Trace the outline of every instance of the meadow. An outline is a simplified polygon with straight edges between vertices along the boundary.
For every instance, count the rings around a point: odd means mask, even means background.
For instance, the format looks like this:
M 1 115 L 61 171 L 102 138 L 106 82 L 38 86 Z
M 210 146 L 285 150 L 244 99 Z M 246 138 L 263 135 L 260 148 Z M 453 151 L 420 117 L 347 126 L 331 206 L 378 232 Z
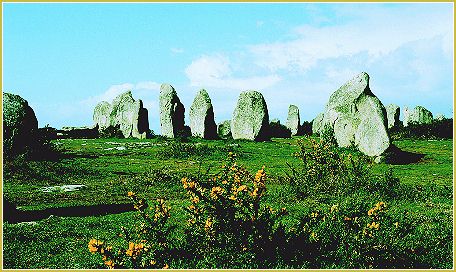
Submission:
M 28 160 L 19 158 L 4 164 L 3 190 L 4 198 L 18 207 L 13 217 L 4 215 L 3 232 L 3 268 L 142 268 L 449 268 L 453 268 L 453 139 L 396 139 L 393 143 L 408 155 L 409 161 L 396 161 L 377 164 L 354 149 L 341 149 L 311 136 L 300 136 L 286 139 L 276 138 L 266 142 L 254 142 L 234 140 L 168 139 L 157 137 L 150 139 L 61 139 L 52 141 L 53 151 L 40 159 Z M 85 185 L 78 190 L 72 191 L 44 189 L 63 185 Z

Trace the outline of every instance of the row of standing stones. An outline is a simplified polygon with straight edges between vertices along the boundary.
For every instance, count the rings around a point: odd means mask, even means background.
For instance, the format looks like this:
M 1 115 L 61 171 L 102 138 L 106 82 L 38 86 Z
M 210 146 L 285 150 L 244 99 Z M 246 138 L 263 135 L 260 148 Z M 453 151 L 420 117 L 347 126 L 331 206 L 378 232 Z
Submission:
M 385 108 L 381 102 L 372 92 L 369 87 L 369 75 L 364 71 L 346 83 L 332 94 L 323 112 L 318 115 L 312 122 L 312 133 L 319 135 L 331 135 L 340 147 L 355 146 L 363 153 L 369 156 L 380 156 L 390 147 L 391 141 L 387 129 L 399 125 L 400 108 L 392 103 Z M 161 84 L 159 100 L 161 136 L 174 138 L 188 131 L 194 136 L 209 139 L 223 138 L 244 139 L 258 141 L 268 140 L 271 136 L 268 111 L 266 101 L 260 92 L 252 90 L 241 92 L 231 118 L 216 125 L 212 103 L 207 91 L 203 89 L 198 92 L 190 108 L 189 116 L 190 122 L 190 128 L 184 125 L 185 108 L 179 98 L 175 89 L 170 84 Z M 94 126 L 89 128 L 82 128 L 89 131 L 96 130 L 101 134 L 114 128 L 120 131 L 123 137 L 146 138 L 149 131 L 148 112 L 143 106 L 142 101 L 133 99 L 131 92 L 127 91 L 116 97 L 112 103 L 104 101 L 95 106 L 93 117 Z M 24 99 L 17 95 L 3 93 L 3 112 L 4 146 L 5 150 L 21 150 L 32 143 L 34 132 L 38 130 L 38 123 L 33 110 Z M 403 125 L 406 126 L 413 122 L 420 124 L 432 123 L 433 119 L 432 113 L 420 105 L 411 110 L 405 108 L 403 114 Z M 298 107 L 294 105 L 289 105 L 286 127 L 291 131 L 291 135 L 297 135 L 300 128 L 300 116 Z M 63 131 L 71 131 L 73 128 L 63 128 Z M 442 114 L 435 119 L 443 119 Z

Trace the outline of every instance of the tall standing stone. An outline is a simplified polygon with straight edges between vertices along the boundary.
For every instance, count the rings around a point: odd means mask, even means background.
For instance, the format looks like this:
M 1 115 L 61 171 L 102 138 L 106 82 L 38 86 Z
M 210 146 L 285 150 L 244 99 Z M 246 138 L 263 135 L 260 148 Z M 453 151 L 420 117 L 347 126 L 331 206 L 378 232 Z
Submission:
M 93 118 L 95 126 L 99 125 L 98 126 L 99 131 L 100 130 L 104 130 L 110 126 L 110 120 L 111 104 L 105 101 L 102 101 L 97 104 L 94 110 Z
M 291 135 L 293 136 L 298 134 L 300 123 L 300 118 L 299 109 L 298 107 L 294 105 L 290 105 L 289 107 L 287 120 L 286 125 L 286 127 L 291 131 Z
M 369 87 L 369 75 L 363 72 L 346 83 L 331 95 L 325 109 L 324 115 L 320 132 L 333 130 L 334 136 L 339 146 L 344 147 L 355 146 L 363 153 L 369 156 L 377 156 L 382 154 L 390 145 L 390 140 L 387 129 L 387 121 L 386 110 L 380 101 L 371 91 Z
M 29 105 L 27 101 L 18 95 L 7 93 L 3 93 L 3 153 L 8 156 L 10 155 L 14 156 L 23 152 L 28 148 L 34 146 L 37 142 L 36 134 L 38 130 L 38 122 L 33 110 Z
M 386 110 L 388 122 L 388 128 L 397 127 L 400 123 L 399 116 L 400 118 L 400 107 L 394 104 L 390 104 L 386 106 Z
M 217 138 L 217 127 L 214 120 L 214 116 L 213 107 L 209 96 L 206 90 L 201 89 L 197 94 L 190 108 L 189 114 L 191 133 L 194 136 L 203 138 L 208 139 L 213 139 Z
M 162 84 L 160 88 L 160 96 L 159 100 L 160 114 L 160 121 L 161 135 L 165 137 L 172 138 L 176 137 L 180 133 L 184 130 L 184 119 L 185 109 L 183 105 L 180 101 L 175 90 L 171 85 L 167 84 Z
M 257 91 L 249 90 L 250 91 L 245 91 L 240 94 L 238 101 L 233 113 L 231 121 L 231 132 L 234 139 L 244 139 L 260 141 L 269 139 L 270 137 L 268 134 L 269 118 L 267 106 L 262 94 Z
M 417 106 L 412 110 L 410 110 L 406 107 L 404 111 L 403 125 L 406 126 L 410 125 L 411 123 L 420 124 L 431 124 L 433 121 L 433 116 L 431 112 L 425 108 L 421 106 Z
M 95 107 L 93 117 L 95 125 L 98 125 L 99 132 L 103 133 L 110 128 L 118 128 L 125 138 L 133 137 L 136 138 L 146 138 L 147 133 L 149 130 L 148 115 L 148 111 L 144 108 L 141 100 L 135 100 L 132 95 L 131 91 L 126 91 L 115 98 L 111 104 L 105 101 L 101 102 Z

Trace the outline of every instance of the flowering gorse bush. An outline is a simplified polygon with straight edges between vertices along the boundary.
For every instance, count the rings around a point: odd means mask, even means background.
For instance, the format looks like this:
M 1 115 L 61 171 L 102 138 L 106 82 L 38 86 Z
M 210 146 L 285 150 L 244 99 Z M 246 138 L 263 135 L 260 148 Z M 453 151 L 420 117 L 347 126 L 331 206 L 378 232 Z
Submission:
M 267 178 L 264 166 L 253 175 L 235 162 L 235 154 L 230 152 L 227 162 L 223 165 L 220 173 L 211 177 L 195 179 L 184 177 L 182 181 L 183 186 L 191 200 L 188 210 L 189 215 L 187 235 L 190 239 L 188 244 L 193 250 L 196 258 L 224 258 L 227 267 L 241 261 L 239 258 L 247 258 L 260 263 L 274 254 L 274 237 L 276 221 L 282 215 L 286 213 L 285 209 L 275 210 L 263 203 L 266 192 L 266 184 Z M 223 255 L 219 251 L 230 252 L 230 256 Z
M 168 264 L 164 261 L 169 259 L 169 252 L 170 246 L 168 240 L 169 234 L 173 227 L 167 222 L 170 216 L 170 207 L 166 205 L 164 199 L 157 199 L 154 206 L 150 207 L 144 199 L 138 197 L 134 192 L 128 192 L 128 196 L 132 199 L 134 207 L 137 211 L 140 219 L 140 222 L 134 230 L 128 230 L 124 227 L 121 227 L 122 232 L 118 235 L 124 239 L 124 247 L 117 250 L 115 250 L 104 242 L 96 239 L 89 240 L 88 248 L 91 253 L 96 253 L 100 254 L 105 265 L 109 268 L 168 268 Z
M 334 267 L 355 268 L 392 267 L 404 267 L 408 265 L 405 261 L 404 252 L 396 243 L 409 232 L 406 228 L 406 224 L 400 223 L 388 214 L 385 202 L 379 201 L 372 208 L 362 213 L 353 213 L 350 207 L 337 204 L 332 206 L 326 210 L 316 210 L 303 217 L 297 227 L 292 228 L 288 234 L 288 240 L 283 252 L 283 258 L 289 262 L 287 254 L 303 262 L 304 266 L 316 268 L 336 266 Z
M 292 189 L 299 198 L 304 198 L 309 196 L 314 197 L 331 194 L 331 195 L 346 196 L 351 195 L 357 191 L 363 191 L 369 193 L 374 193 L 380 196 L 396 197 L 401 189 L 398 178 L 394 177 L 391 168 L 385 170 L 383 174 L 375 176 L 372 172 L 372 163 L 369 158 L 361 154 L 357 154 L 353 155 L 345 150 L 338 147 L 331 142 L 309 138 L 310 149 L 303 140 L 298 140 L 299 151 L 295 154 L 297 158 L 301 160 L 302 164 L 296 168 L 290 166 L 291 172 L 287 174 L 287 179 Z

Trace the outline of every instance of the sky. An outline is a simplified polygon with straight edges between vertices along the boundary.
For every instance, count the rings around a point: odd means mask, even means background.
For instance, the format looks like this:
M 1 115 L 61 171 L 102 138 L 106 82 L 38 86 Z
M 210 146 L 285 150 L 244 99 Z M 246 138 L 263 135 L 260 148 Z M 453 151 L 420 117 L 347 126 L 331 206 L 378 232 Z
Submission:
M 441 113 L 448 117 L 453 116 L 454 54 L 454 3 L 448 3 L 252 3 L 132 3 L 3 3 L 3 54 L 2 91 L 17 94 L 26 99 L 34 110 L 40 127 L 89 126 L 93 124 L 93 109 L 99 101 L 111 101 L 122 92 L 131 90 L 135 99 L 141 99 L 148 110 L 150 127 L 156 134 L 160 133 L 158 98 L 160 86 L 164 82 L 173 85 L 186 109 L 186 124 L 189 124 L 188 111 L 198 90 L 202 88 L 207 90 L 211 98 L 217 123 L 230 119 L 240 93 L 246 90 L 259 90 L 265 98 L 271 119 L 278 118 L 285 124 L 290 103 L 299 106 L 301 119 L 310 121 L 323 110 L 331 94 L 346 82 L 364 70 L 370 75 L 370 88 L 385 106 L 391 103 L 411 107 L 422 105 L 435 114 Z

